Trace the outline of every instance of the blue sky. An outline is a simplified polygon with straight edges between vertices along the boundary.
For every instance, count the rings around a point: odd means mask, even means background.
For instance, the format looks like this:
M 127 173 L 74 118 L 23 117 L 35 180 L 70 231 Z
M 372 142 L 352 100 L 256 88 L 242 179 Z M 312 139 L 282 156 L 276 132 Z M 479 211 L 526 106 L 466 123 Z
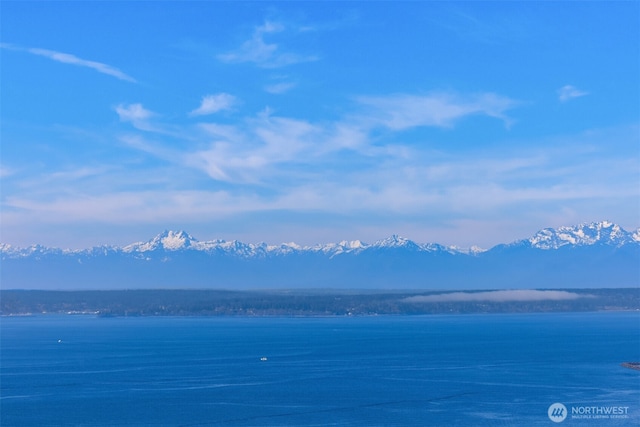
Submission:
M 129 2 L 1 2 L 1 242 L 19 246 L 34 244 L 73 248 L 146 240 L 165 229 L 184 229 L 197 238 L 309 244 L 358 239 L 369 243 L 396 233 L 420 242 L 486 247 L 530 236 L 540 228 L 608 219 L 630 230 L 640 226 L 640 41 L 639 2 Z

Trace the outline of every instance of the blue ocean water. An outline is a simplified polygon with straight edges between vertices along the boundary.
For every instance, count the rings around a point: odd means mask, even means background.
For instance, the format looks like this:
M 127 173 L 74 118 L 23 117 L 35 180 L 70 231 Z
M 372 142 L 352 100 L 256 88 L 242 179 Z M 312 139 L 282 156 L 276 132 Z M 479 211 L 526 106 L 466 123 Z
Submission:
M 640 313 L 596 313 L 295 318 L 251 317 L 166 317 L 110 318 L 52 315 L 25 317 L 5 317 L 0 320 L 1 426 L 99 425 L 107 426 L 146 425 L 197 426 L 461 426 L 640 425 L 640 372 L 619 366 L 623 361 L 640 361 Z M 589 408 L 628 408 L 616 417 L 586 417 L 584 411 Z M 547 413 L 550 404 L 563 403 L 569 412 L 562 424 L 552 422 Z M 582 408 L 582 418 L 570 415 L 573 408 Z

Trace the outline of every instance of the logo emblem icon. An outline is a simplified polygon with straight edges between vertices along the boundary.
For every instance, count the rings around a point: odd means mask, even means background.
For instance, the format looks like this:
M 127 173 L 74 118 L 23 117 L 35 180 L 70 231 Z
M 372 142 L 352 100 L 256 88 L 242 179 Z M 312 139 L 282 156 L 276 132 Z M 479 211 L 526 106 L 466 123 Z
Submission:
M 548 409 L 548 416 L 550 420 L 556 423 L 561 423 L 566 419 L 567 415 L 567 408 L 561 403 L 553 403 Z

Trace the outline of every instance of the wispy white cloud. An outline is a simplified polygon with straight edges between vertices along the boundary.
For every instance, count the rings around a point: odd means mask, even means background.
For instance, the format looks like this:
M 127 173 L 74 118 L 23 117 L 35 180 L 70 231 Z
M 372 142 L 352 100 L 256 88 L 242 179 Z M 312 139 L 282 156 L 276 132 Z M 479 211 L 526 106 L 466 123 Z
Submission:
M 267 92 L 273 94 L 281 94 L 285 93 L 289 91 L 297 86 L 297 84 L 293 82 L 281 82 L 277 83 L 271 84 L 265 86 L 264 89 Z
M 455 121 L 467 115 L 482 114 L 507 120 L 503 111 L 516 105 L 515 101 L 493 94 L 482 94 L 468 97 L 441 94 L 429 96 L 395 95 L 387 97 L 361 97 L 360 102 L 369 110 L 366 116 L 360 111 L 332 122 L 316 123 L 304 120 L 275 116 L 268 110 L 233 126 L 202 122 L 198 127 L 216 139 L 206 147 L 175 157 L 184 159 L 186 165 L 202 170 L 214 179 L 230 182 L 258 182 L 271 179 L 273 174 L 283 174 L 283 168 L 295 169 L 300 165 L 318 164 L 338 152 L 345 150 L 370 158 L 385 157 L 389 163 L 393 158 L 406 162 L 411 155 L 404 146 L 386 146 L 372 143 L 371 133 L 378 127 L 386 127 L 394 131 L 420 126 L 453 126 Z
M 127 145 L 186 168 L 202 172 L 214 180 L 228 183 L 278 187 L 280 192 L 313 194 L 320 179 L 328 185 L 311 199 L 324 201 L 313 208 L 330 210 L 336 206 L 347 209 L 371 208 L 379 211 L 415 213 L 425 209 L 465 216 L 470 212 L 489 214 L 497 209 L 531 205 L 541 207 L 564 200 L 576 203 L 580 200 L 615 199 L 639 196 L 634 185 L 612 185 L 620 176 L 637 177 L 637 159 L 603 159 L 588 149 L 590 138 L 582 136 L 572 143 L 553 144 L 557 149 L 531 147 L 525 150 L 477 153 L 473 158 L 458 158 L 400 143 L 391 138 L 385 143 L 375 136 L 376 126 L 387 126 L 392 130 L 403 130 L 410 126 L 440 126 L 444 119 L 418 116 L 395 124 L 386 124 L 388 116 L 382 113 L 368 117 L 365 124 L 360 116 L 353 115 L 326 122 L 315 122 L 278 116 L 265 112 L 230 124 L 206 123 L 177 127 L 170 136 L 179 138 L 183 143 L 178 145 L 159 136 L 156 141 L 150 142 L 137 135 L 121 137 Z M 148 121 L 154 114 L 138 104 L 120 105 L 117 111 L 123 121 L 128 121 L 141 130 L 154 129 Z M 450 107 L 457 113 L 448 115 L 446 121 L 480 109 Z M 380 97 L 378 105 L 384 104 L 384 98 Z
M 128 104 L 130 105 L 121 104 L 116 107 L 116 111 L 122 121 L 127 121 L 132 122 L 143 121 L 148 119 L 155 115 L 150 111 L 145 109 L 139 102 L 134 104 Z
M 190 112 L 190 115 L 196 116 L 212 114 L 221 111 L 231 109 L 238 101 L 236 97 L 227 93 L 220 93 L 218 94 L 213 94 L 207 95 L 202 98 L 201 105 L 196 109 Z
M 577 88 L 571 85 L 565 85 L 557 91 L 560 102 L 565 102 L 575 98 L 586 96 L 590 93 Z
M 147 132 L 156 134 L 162 137 L 176 138 L 183 141 L 192 140 L 192 138 L 197 138 L 190 129 L 183 124 L 168 122 L 162 122 L 158 119 L 163 116 L 155 112 L 147 109 L 140 103 L 133 103 L 131 104 L 120 104 L 114 107 L 114 109 L 119 117 L 120 121 L 131 123 L 136 129 Z
M 243 133 L 239 126 L 233 125 L 223 125 L 216 123 L 199 123 L 197 126 L 205 132 L 207 138 L 212 136 L 218 140 L 221 139 L 223 140 L 240 142 L 244 137 Z
M 166 190 L 127 191 L 98 194 L 70 195 L 61 195 L 52 200 L 32 200 L 19 197 L 9 197 L 5 204 L 13 209 L 3 214 L 3 223 L 10 224 L 22 221 L 24 217 L 53 224 L 71 221 L 111 223 L 143 223 L 147 221 L 165 222 L 177 218 L 184 220 L 193 220 L 204 215 L 213 218 L 220 218 L 246 208 L 251 198 L 244 202 L 238 197 L 231 198 L 226 191 L 172 191 Z
M 450 302 L 511 302 L 548 301 L 557 301 L 572 300 L 582 298 L 592 298 L 592 295 L 573 293 L 575 292 L 547 290 L 501 290 L 499 291 L 469 292 L 456 292 L 440 294 L 408 297 L 403 299 L 404 302 L 417 303 Z
M 72 54 L 52 50 L 37 48 L 24 48 L 5 43 L 1 43 L 0 47 L 6 49 L 22 51 L 48 58 L 55 61 L 67 64 L 90 68 L 103 74 L 109 75 L 128 82 L 137 82 L 134 78 L 126 74 L 117 68 L 104 63 L 80 58 Z
M 200 123 L 196 125 L 207 138 L 213 137 L 214 141 L 206 142 L 191 129 L 181 126 L 170 131 L 151 120 L 158 115 L 146 109 L 140 104 L 121 104 L 115 108 L 122 121 L 130 122 L 136 129 L 193 139 L 199 148 L 174 158 L 184 160 L 186 165 L 201 170 L 214 179 L 231 182 L 259 182 L 274 171 L 273 166 L 287 164 L 291 166 L 316 163 L 336 152 L 347 150 L 370 158 L 383 157 L 388 159 L 401 158 L 405 160 L 412 155 L 402 144 L 381 145 L 372 143 L 372 134 L 380 127 L 385 127 L 393 131 L 400 131 L 414 127 L 453 127 L 456 121 L 470 115 L 480 114 L 509 121 L 504 112 L 518 103 L 505 97 L 489 93 L 465 97 L 442 93 L 435 95 L 397 95 L 359 98 L 359 110 L 333 121 L 315 123 L 311 121 L 275 116 L 268 108 L 253 117 L 246 117 L 232 125 L 223 125 L 215 123 Z M 204 96 L 200 108 L 191 111 L 190 115 L 203 115 L 230 108 L 237 103 L 237 99 L 228 93 Z
M 118 140 L 130 148 L 149 154 L 153 157 L 171 162 L 175 162 L 175 157 L 179 154 L 173 149 L 167 147 L 157 141 L 150 141 L 141 135 L 133 134 L 127 134 L 119 137 Z
M 252 38 L 246 41 L 237 52 L 220 55 L 219 58 L 226 62 L 248 62 L 265 63 L 271 60 L 278 49 L 278 44 L 269 44 L 264 41 L 265 34 L 271 34 L 280 32 L 284 30 L 284 26 L 278 23 L 271 22 L 267 21 L 261 26 L 255 28 Z
M 506 97 L 491 93 L 484 93 L 468 96 L 462 96 L 450 93 L 435 93 L 428 95 L 415 95 L 401 94 L 389 96 L 365 97 L 356 98 L 360 104 L 368 108 L 368 120 L 374 120 L 375 124 L 384 126 L 392 130 L 401 130 L 419 126 L 450 127 L 459 119 L 472 115 L 483 115 L 500 119 L 509 125 L 510 121 L 504 112 L 518 105 L 516 101 Z
M 316 148 L 316 144 L 323 129 L 306 121 L 263 115 L 247 121 L 246 128 L 240 129 L 209 124 L 200 125 L 206 130 L 218 138 L 205 149 L 192 152 L 185 156 L 186 163 L 203 171 L 216 180 L 235 182 L 258 182 L 274 173 L 270 169 L 276 165 L 290 163 L 302 163 L 309 162 Z
M 14 174 L 15 172 L 13 169 L 5 167 L 6 166 L 0 166 L 0 178 L 5 178 L 10 176 Z
M 266 42 L 265 36 L 285 31 L 284 25 L 276 22 L 267 21 L 263 25 L 256 27 L 251 38 L 243 43 L 237 50 L 216 56 L 221 61 L 227 63 L 241 63 L 250 62 L 264 68 L 278 68 L 304 62 L 316 61 L 318 58 L 312 55 L 301 55 L 290 52 L 281 51 L 279 44 Z
M 115 107 L 115 110 L 122 122 L 129 122 L 135 127 L 141 130 L 153 131 L 155 128 L 149 124 L 149 119 L 157 115 L 151 111 L 146 109 L 139 103 L 132 104 L 121 104 Z
M 46 179 L 51 180 L 71 181 L 76 180 L 103 175 L 111 168 L 107 167 L 108 166 L 92 167 L 83 166 L 78 169 L 66 170 L 62 171 L 58 171 L 48 175 Z
M 456 126 L 462 117 L 481 108 L 462 108 L 476 98 L 458 95 L 452 98 L 463 106 L 442 118 L 407 114 L 391 125 L 383 96 L 366 117 L 360 104 L 334 120 L 317 121 L 281 116 L 269 110 L 249 116 L 235 117 L 233 122 L 182 122 L 156 123 L 160 116 L 139 104 L 121 104 L 114 108 L 122 122 L 130 123 L 134 129 L 118 133 L 115 139 L 146 156 L 132 156 L 129 161 L 138 162 L 132 170 L 80 166 L 46 175 L 57 184 L 49 187 L 43 180 L 29 184 L 23 180 L 20 194 L 7 195 L 3 200 L 8 214 L 2 218 L 17 223 L 28 217 L 45 223 L 79 217 L 89 221 L 93 213 L 90 204 L 109 207 L 104 214 L 94 213 L 105 221 L 125 223 L 130 217 L 187 222 L 194 220 L 193 211 L 207 218 L 228 218 L 272 212 L 288 212 L 293 216 L 313 212 L 327 217 L 365 214 L 359 229 L 369 233 L 358 238 L 406 230 L 411 237 L 431 241 L 446 234 L 446 244 L 495 244 L 503 230 L 497 220 L 505 212 L 526 212 L 540 223 L 558 213 L 558 206 L 596 218 L 613 204 L 623 206 L 638 198 L 638 159 L 602 142 L 613 141 L 631 146 L 637 139 L 637 130 L 590 132 L 556 140 L 515 141 L 514 148 L 484 149 L 465 153 L 441 151 L 428 144 L 404 143 L 393 135 L 412 126 Z M 424 225 L 424 214 L 446 218 L 452 229 Z M 610 157 L 600 155 L 604 146 L 621 155 Z M 131 182 L 139 183 L 139 201 L 130 186 Z M 482 230 L 466 236 L 459 230 L 471 228 Z M 392 225 L 381 219 L 395 218 Z M 474 218 L 474 226 L 468 226 L 469 218 Z M 387 129 L 381 138 L 379 127 Z M 400 96 L 393 95 L 391 106 Z
M 536 223 L 550 223 L 559 206 L 581 213 L 576 222 L 583 221 L 585 215 L 599 219 L 612 205 L 631 206 L 637 197 L 638 161 L 604 159 L 596 153 L 576 153 L 576 146 L 563 146 L 549 152 L 549 147 L 533 148 L 527 152 L 487 152 L 471 158 L 422 152 L 415 147 L 400 156 L 373 150 L 353 151 L 336 156 L 339 145 L 322 152 L 323 143 L 339 134 L 335 128 L 324 128 L 318 124 L 271 116 L 262 116 L 248 121 L 245 128 L 225 125 L 205 124 L 183 129 L 185 135 L 193 131 L 216 140 L 206 147 L 201 142 L 191 147 L 160 137 L 149 140 L 145 134 L 124 136 L 120 139 L 129 146 L 163 161 L 147 168 L 125 169 L 116 165 L 105 169 L 81 167 L 51 174 L 31 183 L 22 180 L 20 193 L 5 195 L 3 202 L 3 224 L 17 226 L 25 221 L 53 224 L 75 221 L 143 224 L 192 223 L 205 218 L 233 224 L 236 218 L 262 218 L 265 212 L 288 212 L 289 217 L 299 219 L 312 212 L 320 227 L 328 227 L 336 238 L 344 238 L 346 234 L 363 239 L 380 238 L 395 231 L 421 241 L 463 245 L 480 244 L 486 246 L 506 241 L 504 235 L 526 236 L 536 231 L 527 229 L 521 222 L 524 215 Z M 340 228 L 331 218 L 360 215 L 358 224 Z M 448 217 L 446 225 L 425 222 L 425 216 Z M 504 212 L 520 212 L 511 225 Z M 203 175 L 212 180 L 201 187 Z M 624 177 L 627 185 L 613 184 Z M 262 138 L 257 136 L 257 128 L 264 129 Z M 597 170 L 617 171 L 613 176 Z M 134 181 L 138 190 L 130 189 Z M 464 224 L 474 217 L 473 224 Z

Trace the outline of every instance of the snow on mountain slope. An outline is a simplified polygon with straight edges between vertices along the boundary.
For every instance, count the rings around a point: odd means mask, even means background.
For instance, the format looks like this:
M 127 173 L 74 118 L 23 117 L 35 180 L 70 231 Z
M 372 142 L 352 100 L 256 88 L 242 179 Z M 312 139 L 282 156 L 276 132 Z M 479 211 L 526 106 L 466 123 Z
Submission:
M 463 249 L 431 243 L 423 244 L 395 235 L 369 245 L 357 240 L 307 246 L 285 243 L 279 245 L 255 244 L 221 240 L 199 241 L 183 231 L 166 231 L 148 241 L 135 243 L 122 247 L 105 246 L 82 250 L 65 250 L 36 245 L 21 249 L 6 244 L 0 245 L 0 256 L 2 263 L 0 289 L 87 289 L 200 288 L 248 289 L 259 288 L 355 288 L 406 289 L 415 288 L 502 289 L 552 287 L 638 287 L 638 260 L 640 256 L 640 229 L 629 233 L 611 222 L 603 222 L 541 230 L 530 238 L 495 247 L 485 252 L 477 248 Z
M 154 251 L 160 249 L 169 250 L 173 251 L 187 248 L 192 246 L 198 242 L 197 240 L 184 231 L 173 231 L 165 230 L 164 232 L 158 235 L 148 242 L 140 242 L 131 244 L 122 248 L 123 252 L 141 252 Z
M 587 223 L 569 227 L 564 226 L 557 229 L 548 228 L 541 230 L 528 240 L 531 246 L 540 249 L 557 249 L 561 247 L 569 245 L 578 246 L 585 246 L 598 244 L 618 247 L 627 244 L 640 241 L 634 234 L 623 230 L 620 226 L 607 221 Z
M 265 243 L 247 244 L 236 240 L 230 241 L 220 240 L 200 241 L 183 231 L 166 231 L 145 242 L 138 242 L 122 247 L 103 246 L 82 250 L 65 250 L 35 245 L 25 248 L 19 248 L 6 244 L 0 244 L 0 253 L 3 258 L 15 258 L 45 256 L 47 255 L 104 256 L 115 253 L 129 254 L 142 256 L 146 253 L 197 251 L 209 254 L 224 254 L 242 258 L 263 258 L 269 256 L 285 256 L 298 253 L 321 254 L 331 258 L 347 254 L 354 255 L 382 250 L 399 250 L 413 252 L 461 254 L 472 256 L 477 256 L 488 251 L 475 246 L 468 248 L 461 248 L 454 246 L 445 246 L 435 243 L 417 243 L 409 239 L 396 235 L 368 244 L 357 240 L 307 246 L 302 246 L 292 242 L 278 245 L 269 245 Z M 616 247 L 640 243 L 640 229 L 628 233 L 618 225 L 607 221 L 603 221 L 556 228 L 546 228 L 539 231 L 530 238 L 516 241 L 506 245 L 497 245 L 503 247 L 525 246 L 545 250 L 558 249 L 562 247 L 575 246 L 605 245 Z

